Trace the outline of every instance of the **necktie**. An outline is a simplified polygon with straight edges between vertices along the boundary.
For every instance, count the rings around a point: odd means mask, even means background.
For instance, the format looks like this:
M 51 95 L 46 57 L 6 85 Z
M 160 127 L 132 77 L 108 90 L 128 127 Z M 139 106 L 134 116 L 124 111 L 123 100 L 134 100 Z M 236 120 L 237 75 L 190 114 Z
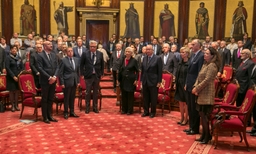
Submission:
M 151 58 L 151 56 L 149 56 L 148 59 L 148 64 L 150 62 Z
M 51 57 L 49 52 L 48 54 L 48 58 L 50 62 L 51 61 Z
M 117 51 L 117 58 L 120 58 L 120 51 Z
M 82 56 L 82 49 L 80 47 L 78 50 L 80 57 Z
M 72 58 L 70 58 L 70 62 L 73 68 L 74 69 L 75 69 L 74 62 L 73 64 Z
M 240 48 L 239 48 L 237 53 L 237 57 L 240 58 Z
M 95 53 L 93 53 L 92 58 L 92 62 L 94 65 L 95 57 Z

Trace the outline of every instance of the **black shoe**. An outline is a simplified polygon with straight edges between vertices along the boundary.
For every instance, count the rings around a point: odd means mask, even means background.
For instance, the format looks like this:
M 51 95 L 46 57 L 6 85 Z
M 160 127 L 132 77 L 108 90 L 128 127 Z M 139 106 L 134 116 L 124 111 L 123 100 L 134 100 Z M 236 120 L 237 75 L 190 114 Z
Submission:
M 183 121 L 184 120 L 178 122 L 176 123 L 180 125 Z
M 143 117 L 149 116 L 149 114 L 148 113 L 144 113 L 140 116 Z
M 78 118 L 79 116 L 74 113 L 70 113 L 70 117 L 74 117 Z
M 201 144 L 208 144 L 208 142 L 212 139 L 211 135 L 208 139 L 204 139 L 204 140 L 199 143 Z
M 49 119 L 44 119 L 43 122 L 49 124 L 50 124 L 50 123 Z
M 192 135 L 199 134 L 199 131 L 194 131 L 192 130 L 186 133 L 188 135 Z
M 184 122 L 186 123 L 182 123 L 179 125 L 184 126 L 188 124 L 188 121 Z
M 14 107 L 16 111 L 20 111 L 19 107 L 15 105 Z
M 122 111 L 121 114 L 126 114 L 126 112 Z
M 116 88 L 114 88 L 114 93 L 116 93 Z
M 127 112 L 127 115 L 131 115 L 132 113 L 131 112 Z
M 190 132 L 191 131 L 190 127 L 189 129 L 184 129 L 183 132 Z
M 48 117 L 49 121 L 56 122 L 58 122 L 58 120 L 57 120 L 52 117 Z
M 200 138 L 194 140 L 197 141 L 202 142 L 204 139 L 203 135 L 202 137 L 201 135 Z
M 93 112 L 98 113 L 99 113 L 98 109 L 94 109 Z
M 155 114 L 150 114 L 150 118 L 154 118 L 155 116 Z
M 64 115 L 64 119 L 68 119 L 68 114 L 66 112 Z
M 254 133 L 250 133 L 250 136 L 256 136 L 256 132 Z

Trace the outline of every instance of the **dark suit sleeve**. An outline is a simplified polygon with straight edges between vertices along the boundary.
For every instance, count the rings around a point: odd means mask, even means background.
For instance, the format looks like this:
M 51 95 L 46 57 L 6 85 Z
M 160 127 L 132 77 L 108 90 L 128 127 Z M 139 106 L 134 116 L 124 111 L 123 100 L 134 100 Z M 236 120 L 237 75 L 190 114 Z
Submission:
M 63 76 L 64 68 L 65 67 L 63 62 L 64 58 L 60 60 L 59 71 L 59 73 L 60 85 L 64 85 L 64 80 Z
M 86 52 L 83 52 L 80 60 L 80 74 L 82 75 L 84 72 L 84 68 L 86 60 Z
M 176 75 L 176 73 L 178 65 L 178 61 L 175 55 L 174 54 L 173 63 L 173 73 L 171 74 Z
M 39 54 L 37 58 L 38 62 L 38 69 L 40 73 L 40 77 L 42 75 L 48 77 L 46 78 L 50 78 L 50 75 L 45 71 L 43 67 L 44 67 L 43 64 L 43 57 L 40 55 Z
M 101 54 L 100 53 L 101 57 L 101 72 L 102 72 L 101 76 L 105 75 L 104 74 L 104 62 L 103 53 L 100 52 Z
M 162 66 L 163 63 L 161 57 L 157 56 L 157 60 L 158 70 L 157 69 L 158 78 L 157 79 L 158 83 L 161 83 L 162 81 L 162 70 L 163 64 Z
M 5 63 L 7 64 L 5 64 L 6 66 L 7 75 L 8 75 L 13 78 L 15 76 L 10 67 L 10 57 L 8 56 Z
M 5 69 L 5 68 L 6 54 L 4 50 L 4 48 L 3 50 L 0 46 L 0 51 L 1 49 L 0 53 L 2 53 L 1 57 L 2 56 L 1 68 L 4 69 Z M 0 70 L 1 73 L 3 71 L 1 70 Z
M 227 56 L 226 63 L 224 64 L 230 65 L 231 59 L 231 54 L 230 50 L 227 50 L 226 58 Z
M 35 74 L 39 72 L 36 67 L 37 63 L 35 60 L 36 60 L 36 57 L 34 56 L 38 56 L 34 53 L 31 53 L 29 62 L 30 66 L 30 67 Z

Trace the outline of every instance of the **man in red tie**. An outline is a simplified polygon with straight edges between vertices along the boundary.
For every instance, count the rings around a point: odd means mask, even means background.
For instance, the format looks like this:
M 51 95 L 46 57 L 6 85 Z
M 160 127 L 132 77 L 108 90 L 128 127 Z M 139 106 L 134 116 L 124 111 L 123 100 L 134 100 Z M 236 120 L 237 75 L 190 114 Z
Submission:
M 239 40 L 238 43 L 238 49 L 235 49 L 233 53 L 232 62 L 232 67 L 236 69 L 238 68 L 242 61 L 241 58 L 241 52 L 243 49 L 243 45 L 244 45 L 242 40 Z

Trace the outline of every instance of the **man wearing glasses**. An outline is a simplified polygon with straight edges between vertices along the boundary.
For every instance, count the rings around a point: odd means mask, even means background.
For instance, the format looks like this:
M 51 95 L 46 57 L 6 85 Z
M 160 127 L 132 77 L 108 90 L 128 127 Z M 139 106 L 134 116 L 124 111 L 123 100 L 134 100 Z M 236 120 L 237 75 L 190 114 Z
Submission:
M 40 74 L 40 82 L 41 86 L 42 98 L 41 102 L 42 108 L 43 121 L 49 125 L 50 121 L 54 122 L 58 122 L 57 120 L 52 117 L 52 105 L 54 97 L 56 84 L 56 77 L 57 79 L 59 69 L 58 64 L 58 59 L 55 53 L 52 52 L 52 43 L 48 41 L 45 41 L 44 46 L 44 51 L 38 54 L 37 58 L 38 62 L 38 67 Z
M 103 75 L 104 71 L 104 63 L 103 56 L 102 52 L 98 51 L 97 48 L 97 42 L 93 40 L 92 39 L 89 43 L 89 50 L 86 50 L 88 51 L 82 53 L 80 67 L 80 71 L 81 75 L 83 73 L 86 85 L 86 108 L 85 113 L 89 115 L 90 109 L 91 90 L 93 87 L 93 112 L 98 113 L 99 113 L 98 108 L 98 103 L 97 105 L 98 98 L 99 84 L 100 80 Z

